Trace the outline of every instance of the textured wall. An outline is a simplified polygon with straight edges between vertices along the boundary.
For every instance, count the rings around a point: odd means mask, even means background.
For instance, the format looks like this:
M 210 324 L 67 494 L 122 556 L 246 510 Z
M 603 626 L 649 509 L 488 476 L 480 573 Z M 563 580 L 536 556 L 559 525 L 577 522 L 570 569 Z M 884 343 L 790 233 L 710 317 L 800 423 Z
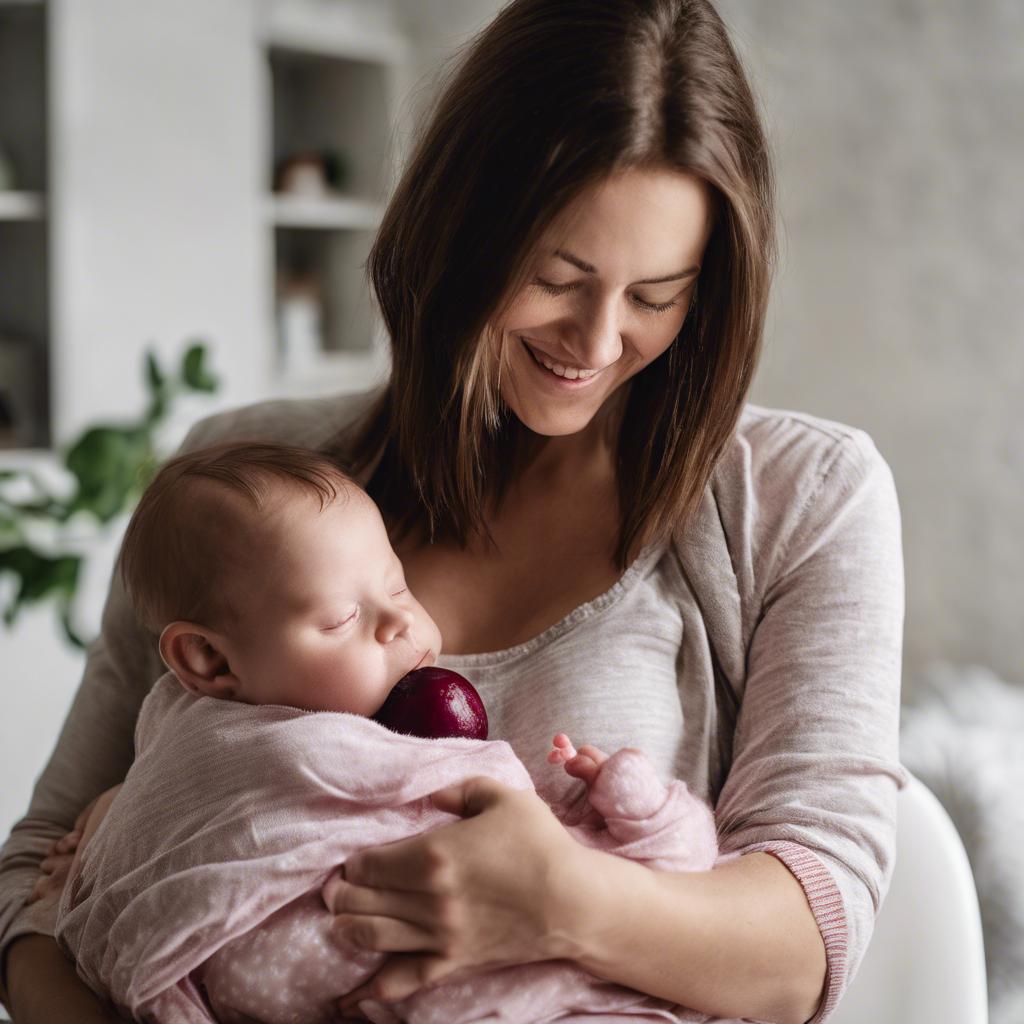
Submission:
M 783 253 L 765 350 L 752 398 L 763 404 L 807 411 L 865 428 L 894 470 L 903 514 L 907 588 L 905 690 L 931 659 L 987 665 L 1009 680 L 1024 681 L 1024 545 L 1016 535 L 1024 526 L 1024 240 L 1024 5 L 1021 0 L 916 0 L 719 0 L 717 7 L 729 25 L 761 97 L 778 162 Z M 500 9 L 499 0 L 399 0 L 398 5 L 417 37 L 418 103 L 429 97 L 439 63 Z
M 1024 175 L 1024 5 L 1018 0 L 872 0 L 844 4 L 805 0 L 724 0 L 718 5 L 744 54 L 765 107 L 778 160 L 783 228 L 783 255 L 764 356 L 753 395 L 760 403 L 804 410 L 868 429 L 893 469 L 902 505 L 907 584 L 906 689 L 931 658 L 988 665 L 1005 677 L 1024 684 L 1024 412 Z

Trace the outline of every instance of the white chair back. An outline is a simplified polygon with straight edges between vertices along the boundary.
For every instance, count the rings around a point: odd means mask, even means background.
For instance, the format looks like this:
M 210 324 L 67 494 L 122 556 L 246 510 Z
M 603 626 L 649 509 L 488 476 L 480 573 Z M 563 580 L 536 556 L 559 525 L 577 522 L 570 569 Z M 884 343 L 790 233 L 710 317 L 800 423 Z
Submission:
M 828 1024 L 934 1024 L 939 1021 L 961 1024 L 988 1024 L 988 1015 L 984 947 L 976 889 L 965 850 L 952 821 L 940 802 L 921 781 L 914 776 L 898 797 L 897 854 L 891 886 L 877 919 L 873 937 L 857 974 Z

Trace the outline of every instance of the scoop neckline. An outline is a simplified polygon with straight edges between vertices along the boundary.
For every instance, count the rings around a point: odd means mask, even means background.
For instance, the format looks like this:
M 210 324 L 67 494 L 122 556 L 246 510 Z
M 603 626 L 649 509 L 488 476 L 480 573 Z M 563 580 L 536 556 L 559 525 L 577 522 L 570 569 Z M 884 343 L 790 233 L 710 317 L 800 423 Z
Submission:
M 670 541 L 651 543 L 642 550 L 623 574 L 608 590 L 575 608 L 554 624 L 533 638 L 501 650 L 457 655 L 446 654 L 442 648 L 437 664 L 454 669 L 487 667 L 528 655 L 537 648 L 545 646 L 570 630 L 581 622 L 602 612 L 624 597 L 660 558 L 668 548 Z

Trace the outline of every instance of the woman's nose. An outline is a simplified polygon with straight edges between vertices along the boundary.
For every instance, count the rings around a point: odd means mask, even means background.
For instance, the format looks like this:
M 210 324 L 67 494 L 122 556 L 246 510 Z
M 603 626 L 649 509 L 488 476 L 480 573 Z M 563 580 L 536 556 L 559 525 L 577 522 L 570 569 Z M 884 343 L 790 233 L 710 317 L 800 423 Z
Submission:
M 621 327 L 621 312 L 616 295 L 594 297 L 579 308 L 575 336 L 569 340 L 571 351 L 579 366 L 590 369 L 602 369 L 618 360 L 622 352 Z
M 381 642 L 389 642 L 407 632 L 413 624 L 413 615 L 409 610 L 398 604 L 392 604 L 382 609 L 377 628 L 377 639 Z

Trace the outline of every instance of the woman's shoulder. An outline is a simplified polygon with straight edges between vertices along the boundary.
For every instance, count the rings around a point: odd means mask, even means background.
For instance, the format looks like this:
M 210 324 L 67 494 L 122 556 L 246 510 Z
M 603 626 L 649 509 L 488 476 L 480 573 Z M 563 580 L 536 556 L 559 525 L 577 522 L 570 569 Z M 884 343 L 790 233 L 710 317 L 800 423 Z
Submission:
M 889 521 L 899 516 L 891 469 L 868 432 L 849 424 L 807 413 L 748 404 L 714 473 L 710 489 L 722 523 L 734 544 L 748 548 L 751 560 L 766 565 L 789 547 L 796 533 L 816 530 L 836 519 L 844 509 L 858 502 L 873 504 L 879 516 Z
M 813 489 L 823 480 L 838 470 L 842 473 L 866 473 L 885 462 L 869 432 L 856 426 L 809 413 L 747 403 L 730 443 L 723 455 L 720 485 L 745 483 L 748 487 L 757 484 L 792 493 L 793 485 L 805 484 Z M 737 475 L 737 469 L 747 470 L 742 475 Z
M 309 398 L 271 399 L 223 410 L 202 419 L 192 427 L 181 446 L 181 451 L 189 451 L 222 441 L 248 439 L 270 441 L 304 447 L 315 448 L 325 443 L 367 411 L 383 390 L 383 385 L 366 391 Z
M 742 657 L 760 613 L 765 591 L 814 546 L 838 541 L 843 530 L 859 529 L 858 520 L 865 520 L 882 536 L 899 535 L 899 513 L 892 473 L 870 435 L 860 428 L 811 414 L 748 404 L 719 460 L 694 519 L 676 534 L 675 543 L 686 573 L 710 619 L 708 628 L 730 680 L 743 679 Z

